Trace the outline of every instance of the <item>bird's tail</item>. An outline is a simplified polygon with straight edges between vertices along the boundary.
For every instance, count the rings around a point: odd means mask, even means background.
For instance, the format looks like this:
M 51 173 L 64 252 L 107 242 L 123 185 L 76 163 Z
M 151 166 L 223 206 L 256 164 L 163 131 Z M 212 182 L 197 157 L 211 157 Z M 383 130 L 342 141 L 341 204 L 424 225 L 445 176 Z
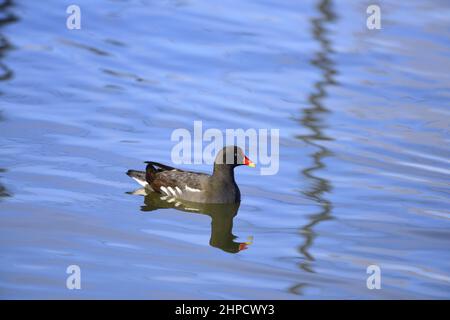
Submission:
M 147 182 L 146 179 L 146 172 L 144 171 L 132 170 L 128 170 L 126 174 L 130 177 L 136 181 L 141 185 L 145 187 L 149 184 Z

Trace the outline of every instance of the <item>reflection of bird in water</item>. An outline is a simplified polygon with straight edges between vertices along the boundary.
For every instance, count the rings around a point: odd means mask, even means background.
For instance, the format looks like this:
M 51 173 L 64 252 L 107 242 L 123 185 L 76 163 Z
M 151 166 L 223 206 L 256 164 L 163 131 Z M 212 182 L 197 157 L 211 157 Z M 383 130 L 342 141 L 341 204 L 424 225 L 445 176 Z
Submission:
M 212 220 L 211 225 L 211 230 L 210 245 L 230 253 L 235 253 L 247 249 L 252 242 L 251 238 L 246 242 L 235 242 L 236 236 L 234 236 L 232 232 L 233 226 L 233 218 L 237 215 L 240 203 L 228 204 L 203 204 L 188 202 L 182 200 L 178 201 L 169 202 L 160 194 L 153 192 L 148 192 L 146 189 L 142 188 L 130 193 L 144 195 L 144 204 L 141 208 L 142 211 L 151 211 L 159 209 L 168 209 L 172 208 L 189 213 L 193 213 L 204 214 L 210 216 Z

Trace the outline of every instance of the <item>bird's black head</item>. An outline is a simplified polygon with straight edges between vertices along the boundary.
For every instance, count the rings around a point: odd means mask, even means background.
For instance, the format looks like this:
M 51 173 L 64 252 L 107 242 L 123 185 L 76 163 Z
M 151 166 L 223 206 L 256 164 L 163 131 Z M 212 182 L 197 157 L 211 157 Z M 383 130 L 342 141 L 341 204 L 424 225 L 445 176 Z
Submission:
M 247 157 L 245 155 L 241 148 L 236 146 L 227 146 L 222 149 L 217 155 L 215 161 L 215 165 L 225 165 L 233 167 L 233 168 L 240 165 L 246 165 L 251 167 L 255 167 L 255 164 Z

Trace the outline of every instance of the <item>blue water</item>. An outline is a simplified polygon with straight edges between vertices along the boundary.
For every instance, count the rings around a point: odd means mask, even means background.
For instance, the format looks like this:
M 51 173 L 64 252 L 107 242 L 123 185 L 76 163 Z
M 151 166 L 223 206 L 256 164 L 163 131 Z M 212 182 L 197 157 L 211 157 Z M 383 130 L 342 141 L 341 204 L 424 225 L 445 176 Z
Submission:
M 28 298 L 257 299 L 365 298 L 369 299 L 450 298 L 450 108 L 450 4 L 446 1 L 378 1 L 382 11 L 382 30 L 366 29 L 367 2 L 307 1 L 143 1 L 75 1 L 81 7 L 81 30 L 66 29 L 68 1 L 21 1 L 13 1 L 0 7 L 0 297 L 4 299 Z M 280 171 L 275 175 L 263 176 L 249 168 L 236 168 L 236 178 L 243 196 L 237 214 L 221 221 L 223 215 L 189 213 L 171 208 L 150 210 L 147 197 L 127 194 L 139 186 L 125 175 L 126 170 L 144 168 L 143 160 L 152 160 L 170 164 L 171 134 L 177 127 L 192 130 L 195 120 L 201 120 L 205 128 L 280 128 Z M 81 290 L 66 289 L 67 266 L 78 265 L 81 269 Z M 369 290 L 366 285 L 368 265 L 381 267 L 381 290 Z M 207 165 L 186 165 L 182 167 L 207 172 L 212 169 Z M 233 243 L 248 243 L 248 249 L 233 253 Z

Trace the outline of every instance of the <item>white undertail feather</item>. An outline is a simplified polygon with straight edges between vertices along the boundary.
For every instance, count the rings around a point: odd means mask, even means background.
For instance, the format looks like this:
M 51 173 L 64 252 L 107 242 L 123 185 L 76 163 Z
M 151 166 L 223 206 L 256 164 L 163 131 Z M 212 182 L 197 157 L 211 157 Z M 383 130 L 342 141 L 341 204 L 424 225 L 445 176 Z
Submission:
M 146 196 L 148 194 L 148 190 L 145 188 L 140 188 L 138 189 L 137 189 L 132 192 L 131 193 L 131 194 L 136 195 L 141 195 Z
M 144 180 L 141 180 L 135 177 L 132 177 L 132 179 L 133 179 L 142 186 L 144 187 L 148 186 L 148 182 Z

